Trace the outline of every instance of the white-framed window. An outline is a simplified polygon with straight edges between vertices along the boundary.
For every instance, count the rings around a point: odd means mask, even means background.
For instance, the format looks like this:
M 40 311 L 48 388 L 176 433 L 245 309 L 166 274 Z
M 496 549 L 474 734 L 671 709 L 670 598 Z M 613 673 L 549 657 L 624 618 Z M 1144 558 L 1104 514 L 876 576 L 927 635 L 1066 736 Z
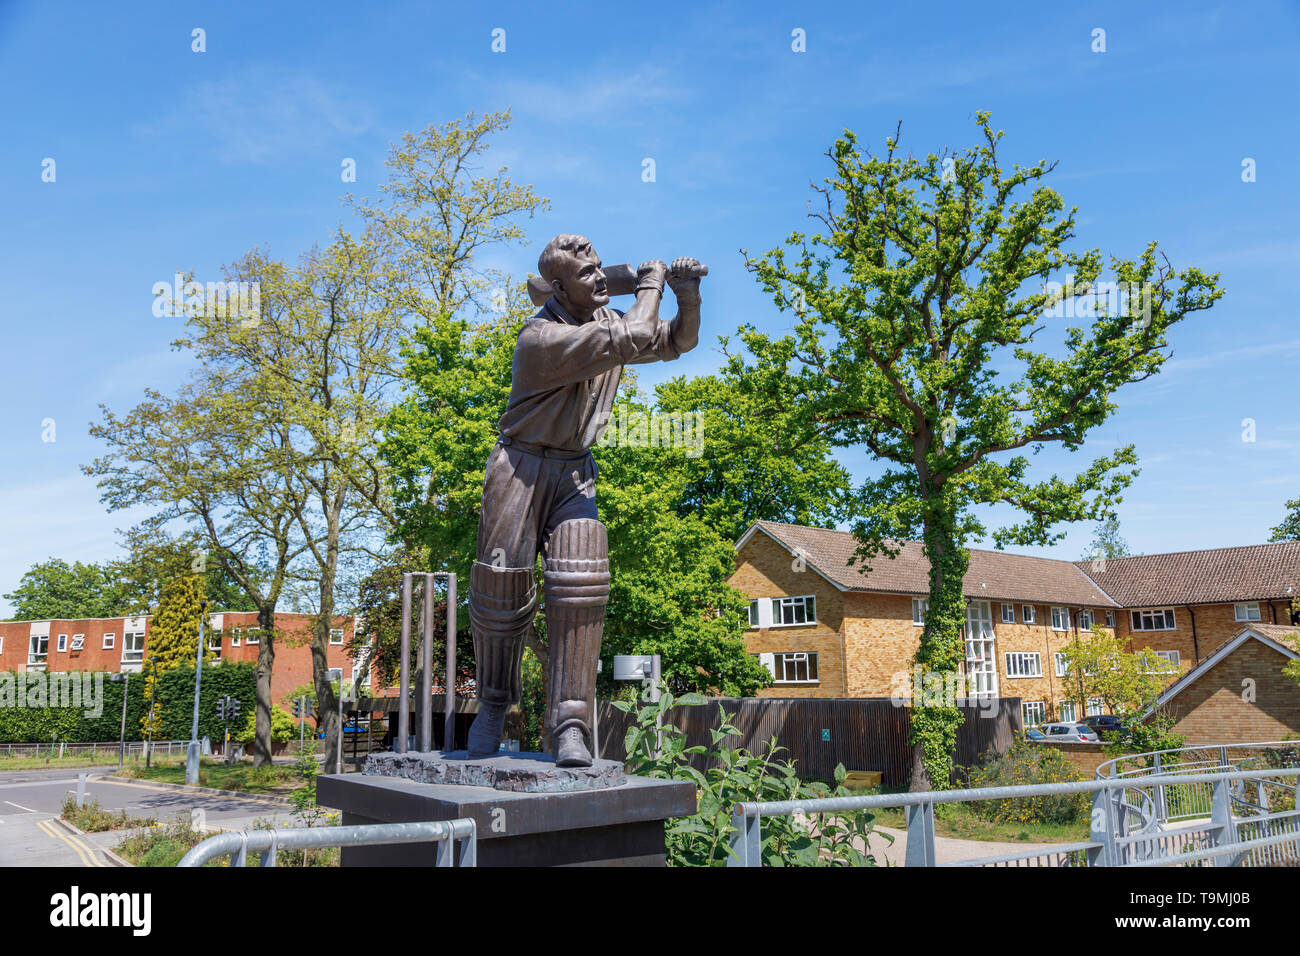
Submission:
M 371 685 L 370 670 L 367 666 L 363 675 L 360 670 L 360 665 L 353 663 L 351 671 L 352 677 L 352 686 L 355 688 L 364 688 L 369 689 Z
M 67 650 L 68 634 L 59 634 L 57 644 L 57 652 L 66 652 Z
M 231 631 L 231 647 L 237 647 L 242 645 L 242 633 L 243 629 L 235 626 Z
M 3 635 L 0 635 L 0 654 L 4 653 L 3 652 L 3 642 L 4 640 Z
M 1238 622 L 1257 622 L 1261 621 L 1260 607 L 1258 602 L 1249 602 L 1247 603 L 1238 603 L 1234 604 L 1234 619 Z
M 48 656 L 48 650 L 49 638 L 48 634 L 33 634 L 30 639 L 28 661 L 29 666 L 35 665 L 39 665 L 43 666 Z
M 1068 609 L 1064 607 L 1053 606 L 1051 609 L 1051 626 L 1052 630 L 1061 631 L 1067 631 L 1069 628 L 1069 616 Z
M 72 634 L 71 651 L 79 651 L 83 650 L 85 637 L 84 633 Z
M 929 603 L 929 599 L 925 598 L 914 598 L 912 600 L 912 623 L 917 626 L 923 626 L 925 622 L 925 617 L 928 612 Z
M 819 682 L 817 656 L 816 652 L 778 652 L 767 654 L 759 654 L 760 660 L 771 672 L 776 683 L 781 684 L 806 684 Z
M 1115 614 L 1113 610 L 1106 610 L 1105 615 L 1106 627 L 1113 629 L 1115 628 Z
M 254 627 L 248 627 L 245 633 L 245 643 L 250 646 L 260 644 L 260 628 Z
M 971 601 L 967 604 L 965 635 L 967 690 L 968 696 L 975 697 L 998 696 L 995 642 L 990 601 Z
M 115 649 L 115 633 L 104 633 L 102 640 L 102 649 Z
M 1022 703 L 1022 716 L 1023 726 L 1026 728 L 1034 727 L 1043 723 L 1045 719 L 1045 701 L 1027 701 Z
M 142 661 L 145 635 L 143 631 L 136 632 L 124 632 L 121 663 L 137 663 Z
M 1059 720 L 1063 722 L 1072 722 L 1076 720 L 1076 705 L 1074 700 L 1062 700 L 1058 702 Z
M 1057 677 L 1065 677 L 1068 673 L 1068 668 L 1067 655 L 1063 652 L 1056 652 L 1054 656 L 1055 658 L 1055 672 Z
M 341 628 L 331 628 L 329 632 L 329 644 L 334 645 L 342 645 L 344 641 L 344 630 Z
M 1026 624 L 1034 624 L 1036 619 L 1035 606 L 1030 604 L 1022 605 L 1022 622 Z
M 1087 716 L 1100 716 L 1104 714 L 1105 708 L 1105 701 L 1101 698 L 1088 698 L 1086 702 Z
M 1087 630 L 1091 629 L 1094 623 L 1094 612 L 1090 609 L 1085 608 L 1080 610 L 1079 617 L 1079 626 L 1080 630 Z
M 748 615 L 748 624 L 749 628 L 754 629 L 759 627 L 760 615 L 760 600 L 752 600 L 749 602 Z
M 1003 623 L 1015 623 L 1014 605 L 1009 603 L 1003 603 L 1001 606 L 1001 618 Z
M 1038 652 L 1007 652 L 1005 656 L 1006 660 L 1006 673 L 1009 678 L 1042 677 L 1041 656 Z
M 1176 666 L 1180 666 L 1180 652 L 1177 650 L 1155 650 L 1156 656 L 1161 658 Z
M 771 599 L 772 627 L 793 626 L 812 624 L 816 622 L 815 603 L 815 596 L 811 595 L 775 598 Z
M 1131 630 L 1136 631 L 1176 630 L 1174 609 L 1170 608 L 1163 609 L 1139 610 L 1131 611 Z

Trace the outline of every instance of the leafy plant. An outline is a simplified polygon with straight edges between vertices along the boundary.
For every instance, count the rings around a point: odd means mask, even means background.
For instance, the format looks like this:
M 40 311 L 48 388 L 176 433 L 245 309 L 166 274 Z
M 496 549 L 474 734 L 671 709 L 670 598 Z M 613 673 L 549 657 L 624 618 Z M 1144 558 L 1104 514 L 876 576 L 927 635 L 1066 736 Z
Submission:
M 665 691 L 660 700 L 638 707 L 635 702 L 615 701 L 613 706 L 626 713 L 635 713 L 636 719 L 625 735 L 626 767 L 630 773 L 657 778 L 692 782 L 697 786 L 698 811 L 694 816 L 672 819 L 665 824 L 667 859 L 672 866 L 723 866 L 731 856 L 733 806 L 743 802 L 801 800 L 853 795 L 842 785 L 846 774 L 842 764 L 836 768 L 834 789 L 821 782 L 802 783 L 792 761 L 777 759 L 783 748 L 771 737 L 761 754 L 725 745 L 728 738 L 741 736 L 728 713 L 719 706 L 719 726 L 710 730 L 711 744 L 688 746 L 686 733 L 666 719 L 673 707 L 705 705 L 709 699 L 693 692 L 679 697 Z M 873 834 L 874 814 L 863 811 L 833 815 L 819 814 L 764 818 L 762 829 L 762 862 L 768 866 L 875 865 L 869 842 Z M 711 765 L 705 772 L 695 767 L 697 761 Z
M 971 787 L 994 787 L 1076 782 L 1083 779 L 1075 765 L 1062 753 L 1053 747 L 1031 743 L 1022 739 L 1016 741 L 1004 755 L 986 755 L 985 762 L 971 770 L 968 781 Z M 979 816 L 995 822 L 1061 824 L 1072 823 L 1087 814 L 1090 803 L 1088 794 L 1059 794 L 977 802 L 972 805 Z
M 84 832 L 100 832 L 118 829 L 125 829 L 155 825 L 155 818 L 137 818 L 128 816 L 125 810 L 112 811 L 102 808 L 96 798 L 90 798 L 82 806 L 78 807 L 73 797 L 69 795 L 62 805 L 61 817 Z

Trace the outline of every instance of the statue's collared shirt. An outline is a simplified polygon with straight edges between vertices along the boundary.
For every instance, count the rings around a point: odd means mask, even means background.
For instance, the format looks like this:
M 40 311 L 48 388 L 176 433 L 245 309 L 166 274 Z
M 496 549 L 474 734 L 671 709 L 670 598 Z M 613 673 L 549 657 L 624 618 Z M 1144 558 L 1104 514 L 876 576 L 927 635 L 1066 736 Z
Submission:
M 588 322 L 580 323 L 555 299 L 550 298 L 519 332 L 513 358 L 511 391 L 507 408 L 499 421 L 500 434 L 516 440 L 555 449 L 583 451 L 595 444 L 608 423 L 624 365 L 675 359 L 681 354 L 672 341 L 672 323 L 656 319 L 637 323 L 627 321 L 619 311 L 604 307 L 596 311 Z

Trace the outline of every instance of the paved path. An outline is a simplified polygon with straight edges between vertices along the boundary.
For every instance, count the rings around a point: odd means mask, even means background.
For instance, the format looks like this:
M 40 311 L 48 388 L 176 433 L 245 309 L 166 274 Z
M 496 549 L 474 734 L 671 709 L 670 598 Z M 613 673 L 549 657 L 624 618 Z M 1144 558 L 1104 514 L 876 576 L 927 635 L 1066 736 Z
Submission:
M 60 814 L 65 795 L 77 787 L 77 771 L 59 770 L 12 771 L 0 773 L 0 866 L 102 866 L 105 858 L 97 847 L 114 845 L 119 837 L 112 833 L 77 837 L 52 821 Z M 289 807 L 251 796 L 230 797 L 154 787 L 145 782 L 107 779 L 93 775 L 87 784 L 87 795 L 98 799 L 101 808 L 126 811 L 132 817 L 154 817 L 160 822 L 171 822 L 179 817 L 193 819 L 212 828 L 239 829 L 251 827 L 256 819 L 273 820 L 277 826 L 293 826 Z
M 1033 851 L 1049 852 L 1062 844 L 1019 842 L 999 842 L 961 839 L 935 835 L 936 862 L 942 864 L 1014 853 Z M 887 861 L 892 864 L 902 866 L 905 861 L 907 838 L 906 830 L 884 827 L 876 827 L 874 832 L 888 834 L 895 838 L 891 845 L 885 839 L 876 838 L 871 840 L 871 850 L 881 866 Z

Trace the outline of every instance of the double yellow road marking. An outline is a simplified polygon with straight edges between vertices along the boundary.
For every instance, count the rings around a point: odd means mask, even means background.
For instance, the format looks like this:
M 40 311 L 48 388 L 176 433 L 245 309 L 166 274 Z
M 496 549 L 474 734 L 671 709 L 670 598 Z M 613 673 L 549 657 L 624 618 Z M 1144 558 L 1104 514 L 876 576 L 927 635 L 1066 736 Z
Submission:
M 65 832 L 52 820 L 43 820 L 35 825 L 45 834 L 61 841 L 73 849 L 86 867 L 104 867 L 108 865 L 98 860 L 95 850 L 75 836 Z

